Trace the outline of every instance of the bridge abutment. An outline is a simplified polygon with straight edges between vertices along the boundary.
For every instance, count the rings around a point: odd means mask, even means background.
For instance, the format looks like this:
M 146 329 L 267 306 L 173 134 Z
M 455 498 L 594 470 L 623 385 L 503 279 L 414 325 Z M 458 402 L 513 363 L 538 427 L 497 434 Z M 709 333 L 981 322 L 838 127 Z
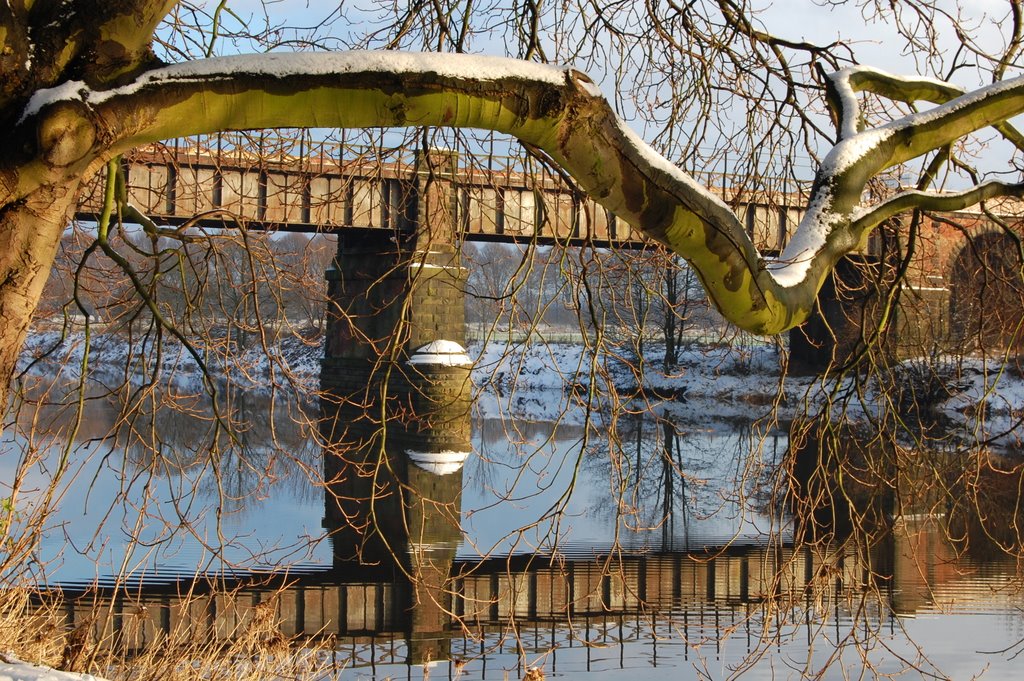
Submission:
M 895 353 L 898 340 L 895 321 L 896 308 L 887 309 L 887 293 L 893 284 L 895 269 L 888 258 L 869 255 L 846 256 L 838 263 L 818 295 L 815 311 L 808 321 L 790 331 L 790 369 L 797 374 L 821 374 L 847 364 L 864 351 L 868 342 L 884 353 Z M 884 317 L 887 322 L 886 327 L 879 337 L 878 330 Z

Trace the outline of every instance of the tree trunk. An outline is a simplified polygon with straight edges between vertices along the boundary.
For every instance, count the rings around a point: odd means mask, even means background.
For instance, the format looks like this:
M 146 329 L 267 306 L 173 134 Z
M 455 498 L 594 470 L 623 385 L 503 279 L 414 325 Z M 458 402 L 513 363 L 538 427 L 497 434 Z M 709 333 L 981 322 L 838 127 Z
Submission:
M 34 192 L 23 201 L 6 207 L 0 214 L 0 386 L 0 414 L 6 411 L 9 385 L 35 309 L 51 270 L 61 236 L 68 223 L 68 212 L 76 197 L 80 182 L 76 180 L 63 185 L 45 187 Z

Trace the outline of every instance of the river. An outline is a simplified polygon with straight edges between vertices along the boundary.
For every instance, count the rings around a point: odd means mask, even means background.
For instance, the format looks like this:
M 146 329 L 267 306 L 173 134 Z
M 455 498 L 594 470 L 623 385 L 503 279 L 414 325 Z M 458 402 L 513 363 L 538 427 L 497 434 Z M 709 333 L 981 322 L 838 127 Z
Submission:
M 250 620 L 252 607 L 272 602 L 282 634 L 330 641 L 341 678 L 519 678 L 534 666 L 550 677 L 631 679 L 688 678 L 872 678 L 882 675 L 1006 678 L 1015 675 L 1024 643 L 1024 603 L 1018 563 L 1011 552 L 964 550 L 940 513 L 888 513 L 883 523 L 814 537 L 791 515 L 780 467 L 789 449 L 789 428 L 745 418 L 721 418 L 668 404 L 629 404 L 589 413 L 558 392 L 523 395 L 513 417 L 494 399 L 480 399 L 472 415 L 471 453 L 459 467 L 412 461 L 407 436 L 401 448 L 364 438 L 340 455 L 316 420 L 331 411 L 315 402 L 247 393 L 232 396 L 221 415 L 235 424 L 236 441 L 222 435 L 203 400 L 160 392 L 115 398 L 94 385 L 80 421 L 70 392 L 33 393 L 43 405 L 14 411 L 3 436 L 2 479 L 22 479 L 10 537 L 43 527 L 28 560 L 6 565 L 8 582 L 24 578 L 66 594 L 68 623 L 80 622 L 92 605 L 73 601 L 81 593 L 110 604 L 108 629 L 140 649 L 176 627 L 198 637 L 230 636 Z M 373 464 L 362 477 L 348 464 L 324 475 L 323 452 Z M 568 403 L 559 419 L 529 417 L 528 401 Z M 141 405 L 143 415 L 129 424 L 119 421 L 125 402 Z M 173 397 L 181 409 L 150 409 Z

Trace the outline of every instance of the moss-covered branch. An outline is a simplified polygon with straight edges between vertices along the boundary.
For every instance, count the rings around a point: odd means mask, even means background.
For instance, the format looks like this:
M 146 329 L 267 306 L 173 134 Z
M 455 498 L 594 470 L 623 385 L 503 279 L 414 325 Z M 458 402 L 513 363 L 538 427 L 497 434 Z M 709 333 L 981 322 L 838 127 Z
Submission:
M 754 247 L 742 223 L 725 204 L 647 146 L 617 116 L 591 80 L 577 71 L 509 60 L 445 54 L 347 53 L 339 54 L 279 54 L 213 59 L 146 72 L 128 85 L 103 91 L 67 87 L 39 94 L 26 108 L 21 125 L 37 127 L 40 146 L 38 161 L 23 165 L 8 181 L 9 201 L 37 186 L 73 174 L 87 174 L 105 159 L 146 142 L 217 131 L 277 127 L 393 127 L 426 125 L 486 129 L 508 133 L 552 156 L 598 202 L 648 235 L 668 245 L 692 264 L 718 308 L 735 324 L 757 333 L 776 334 L 799 323 L 809 315 L 819 288 L 839 258 L 859 246 L 866 225 L 910 196 L 872 214 L 859 205 L 866 182 L 881 169 L 944 146 L 975 130 L 999 124 L 1024 109 L 1024 81 L 1007 81 L 951 100 L 925 114 L 909 116 L 878 129 L 856 132 L 848 124 L 857 107 L 853 73 L 836 87 L 845 125 L 843 138 L 822 164 L 807 215 L 778 262 L 766 263 Z M 857 87 L 896 87 L 892 82 L 861 80 Z M 72 126 L 86 134 L 61 137 Z M 936 88 L 926 94 L 937 99 L 946 95 Z

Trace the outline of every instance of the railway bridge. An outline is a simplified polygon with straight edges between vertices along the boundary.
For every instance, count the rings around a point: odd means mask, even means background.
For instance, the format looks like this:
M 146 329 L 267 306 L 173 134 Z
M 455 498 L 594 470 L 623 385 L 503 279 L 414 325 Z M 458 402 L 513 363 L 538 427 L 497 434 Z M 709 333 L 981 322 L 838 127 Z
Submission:
M 128 198 L 157 223 L 338 234 L 336 267 L 328 272 L 335 304 L 326 375 L 333 359 L 348 357 L 342 347 L 358 339 L 367 349 L 359 358 L 377 358 L 397 330 L 414 349 L 439 338 L 460 340 L 462 277 L 458 245 L 464 241 L 510 242 L 606 248 L 645 248 L 654 244 L 596 203 L 572 189 L 555 170 L 538 162 L 488 154 L 481 159 L 441 149 L 418 153 L 347 145 L 342 141 L 315 141 L 309 133 L 231 133 L 165 142 L 136 150 L 124 158 Z M 896 334 L 907 352 L 972 347 L 1006 348 L 1024 308 L 1015 233 L 1024 210 L 1019 202 L 1005 202 L 981 211 L 928 216 L 918 224 L 913 248 L 905 242 L 906 226 L 896 229 L 895 249 L 879 237 L 839 268 L 839 278 L 822 293 L 819 316 L 790 337 L 797 365 L 819 370 L 858 341 L 864 326 L 875 316 L 873 278 L 883 282 L 909 252 Z M 696 179 L 715 189 L 740 215 L 757 247 L 768 254 L 780 252 L 802 217 L 809 186 L 762 179 L 756 191 L 724 174 L 696 173 Z M 102 181 L 97 180 L 83 192 L 77 215 L 93 219 L 101 209 Z

